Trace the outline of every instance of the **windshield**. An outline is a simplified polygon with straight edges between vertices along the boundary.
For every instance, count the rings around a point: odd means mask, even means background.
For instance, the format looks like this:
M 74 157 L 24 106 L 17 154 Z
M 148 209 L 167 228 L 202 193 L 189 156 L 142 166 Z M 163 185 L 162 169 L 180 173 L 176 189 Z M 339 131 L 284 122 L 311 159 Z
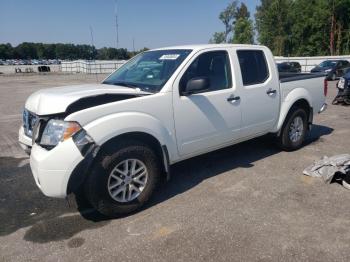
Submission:
M 170 77 L 178 67 L 191 52 L 192 50 L 172 50 L 158 50 L 145 52 L 138 55 L 129 61 L 119 69 L 110 75 L 102 84 L 120 85 L 132 88 L 140 88 L 141 90 L 154 93 L 159 92 Z
M 324 61 L 318 66 L 323 67 L 332 67 L 336 65 L 336 61 Z

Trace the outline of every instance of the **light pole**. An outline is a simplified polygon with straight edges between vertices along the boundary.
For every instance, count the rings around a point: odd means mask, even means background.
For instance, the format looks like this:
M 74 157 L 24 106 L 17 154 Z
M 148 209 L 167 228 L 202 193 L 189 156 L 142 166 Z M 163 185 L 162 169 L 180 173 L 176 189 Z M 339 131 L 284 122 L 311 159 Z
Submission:
M 115 0 L 115 19 L 116 35 L 116 47 L 118 50 L 119 46 L 119 32 L 118 17 L 118 13 L 117 0 Z

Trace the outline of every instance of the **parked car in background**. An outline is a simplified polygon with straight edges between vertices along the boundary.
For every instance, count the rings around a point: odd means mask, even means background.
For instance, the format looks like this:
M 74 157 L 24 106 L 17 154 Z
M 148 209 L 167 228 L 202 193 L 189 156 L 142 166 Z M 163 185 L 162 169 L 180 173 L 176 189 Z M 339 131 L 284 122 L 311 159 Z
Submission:
M 61 64 L 61 61 L 58 59 L 48 59 L 50 60 L 42 59 L 9 59 L 3 60 L 5 59 L 0 59 L 0 65 L 57 65 Z
M 296 73 L 301 72 L 301 67 L 300 63 L 296 62 L 283 62 L 281 63 L 277 63 L 278 72 L 294 72 Z
M 346 70 L 350 67 L 350 65 L 349 61 L 345 60 L 325 60 L 310 71 L 313 73 L 325 73 L 327 76 L 327 80 L 335 80 L 340 77 L 344 75 Z

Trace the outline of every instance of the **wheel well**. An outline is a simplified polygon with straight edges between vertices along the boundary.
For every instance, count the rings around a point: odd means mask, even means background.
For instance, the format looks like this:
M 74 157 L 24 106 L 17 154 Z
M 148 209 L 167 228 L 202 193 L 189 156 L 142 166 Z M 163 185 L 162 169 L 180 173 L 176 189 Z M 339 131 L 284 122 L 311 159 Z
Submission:
M 313 120 L 313 112 L 312 108 L 306 99 L 299 99 L 291 106 L 288 112 L 283 121 L 282 127 L 281 127 L 277 133 L 277 136 L 280 136 L 281 133 L 289 117 L 289 116 L 293 111 L 294 110 L 298 108 L 303 108 L 306 112 L 308 117 L 307 122 L 308 120 L 308 128 L 310 131 Z
M 304 109 L 306 111 L 308 118 L 308 123 L 311 124 L 312 124 L 313 118 L 313 113 L 312 109 L 310 105 L 306 99 L 299 99 L 292 105 L 288 113 L 292 112 L 293 109 L 300 108 Z
M 88 171 L 97 159 L 98 159 L 110 150 L 113 150 L 113 145 L 121 141 L 129 140 L 135 140 L 147 145 L 151 147 L 154 151 L 161 161 L 160 164 L 163 172 L 166 176 L 166 180 L 170 178 L 169 162 L 169 158 L 167 149 L 165 145 L 162 146 L 158 140 L 153 136 L 146 133 L 138 132 L 131 132 L 114 137 L 109 140 L 99 147 L 98 148 L 98 152 L 95 156 L 92 152 L 86 156 L 83 161 L 79 163 L 72 173 L 68 182 L 67 189 L 67 194 L 74 192 L 80 194 L 82 189 L 81 186 L 85 181 L 88 175 Z
M 103 152 L 104 152 L 120 141 L 131 140 L 139 141 L 147 145 L 152 148 L 161 161 L 161 166 L 163 170 L 163 172 L 168 173 L 168 153 L 167 149 L 165 145 L 162 146 L 160 142 L 153 136 L 147 133 L 141 132 L 131 132 L 123 134 L 122 134 L 112 138 L 104 143 L 101 147 L 99 153 L 103 154 Z

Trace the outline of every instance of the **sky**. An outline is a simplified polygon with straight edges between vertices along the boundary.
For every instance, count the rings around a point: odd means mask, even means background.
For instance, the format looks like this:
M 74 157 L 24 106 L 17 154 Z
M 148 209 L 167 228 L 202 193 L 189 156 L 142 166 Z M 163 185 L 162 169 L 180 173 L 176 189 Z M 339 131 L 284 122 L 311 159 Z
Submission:
M 0 43 L 10 43 L 14 45 L 24 42 L 62 43 L 85 44 L 91 44 L 92 40 L 90 30 L 90 26 L 93 33 L 93 43 L 98 48 L 105 47 L 116 47 L 115 6 L 115 0 L 0 0 Z M 117 0 L 119 32 L 119 47 L 133 50 L 133 39 L 136 50 L 146 47 L 153 48 L 175 45 L 207 43 L 215 31 L 223 31 L 224 27 L 218 18 L 219 14 L 228 4 L 231 0 Z M 248 0 L 244 2 L 253 16 L 256 5 L 261 2 L 257 0 Z

